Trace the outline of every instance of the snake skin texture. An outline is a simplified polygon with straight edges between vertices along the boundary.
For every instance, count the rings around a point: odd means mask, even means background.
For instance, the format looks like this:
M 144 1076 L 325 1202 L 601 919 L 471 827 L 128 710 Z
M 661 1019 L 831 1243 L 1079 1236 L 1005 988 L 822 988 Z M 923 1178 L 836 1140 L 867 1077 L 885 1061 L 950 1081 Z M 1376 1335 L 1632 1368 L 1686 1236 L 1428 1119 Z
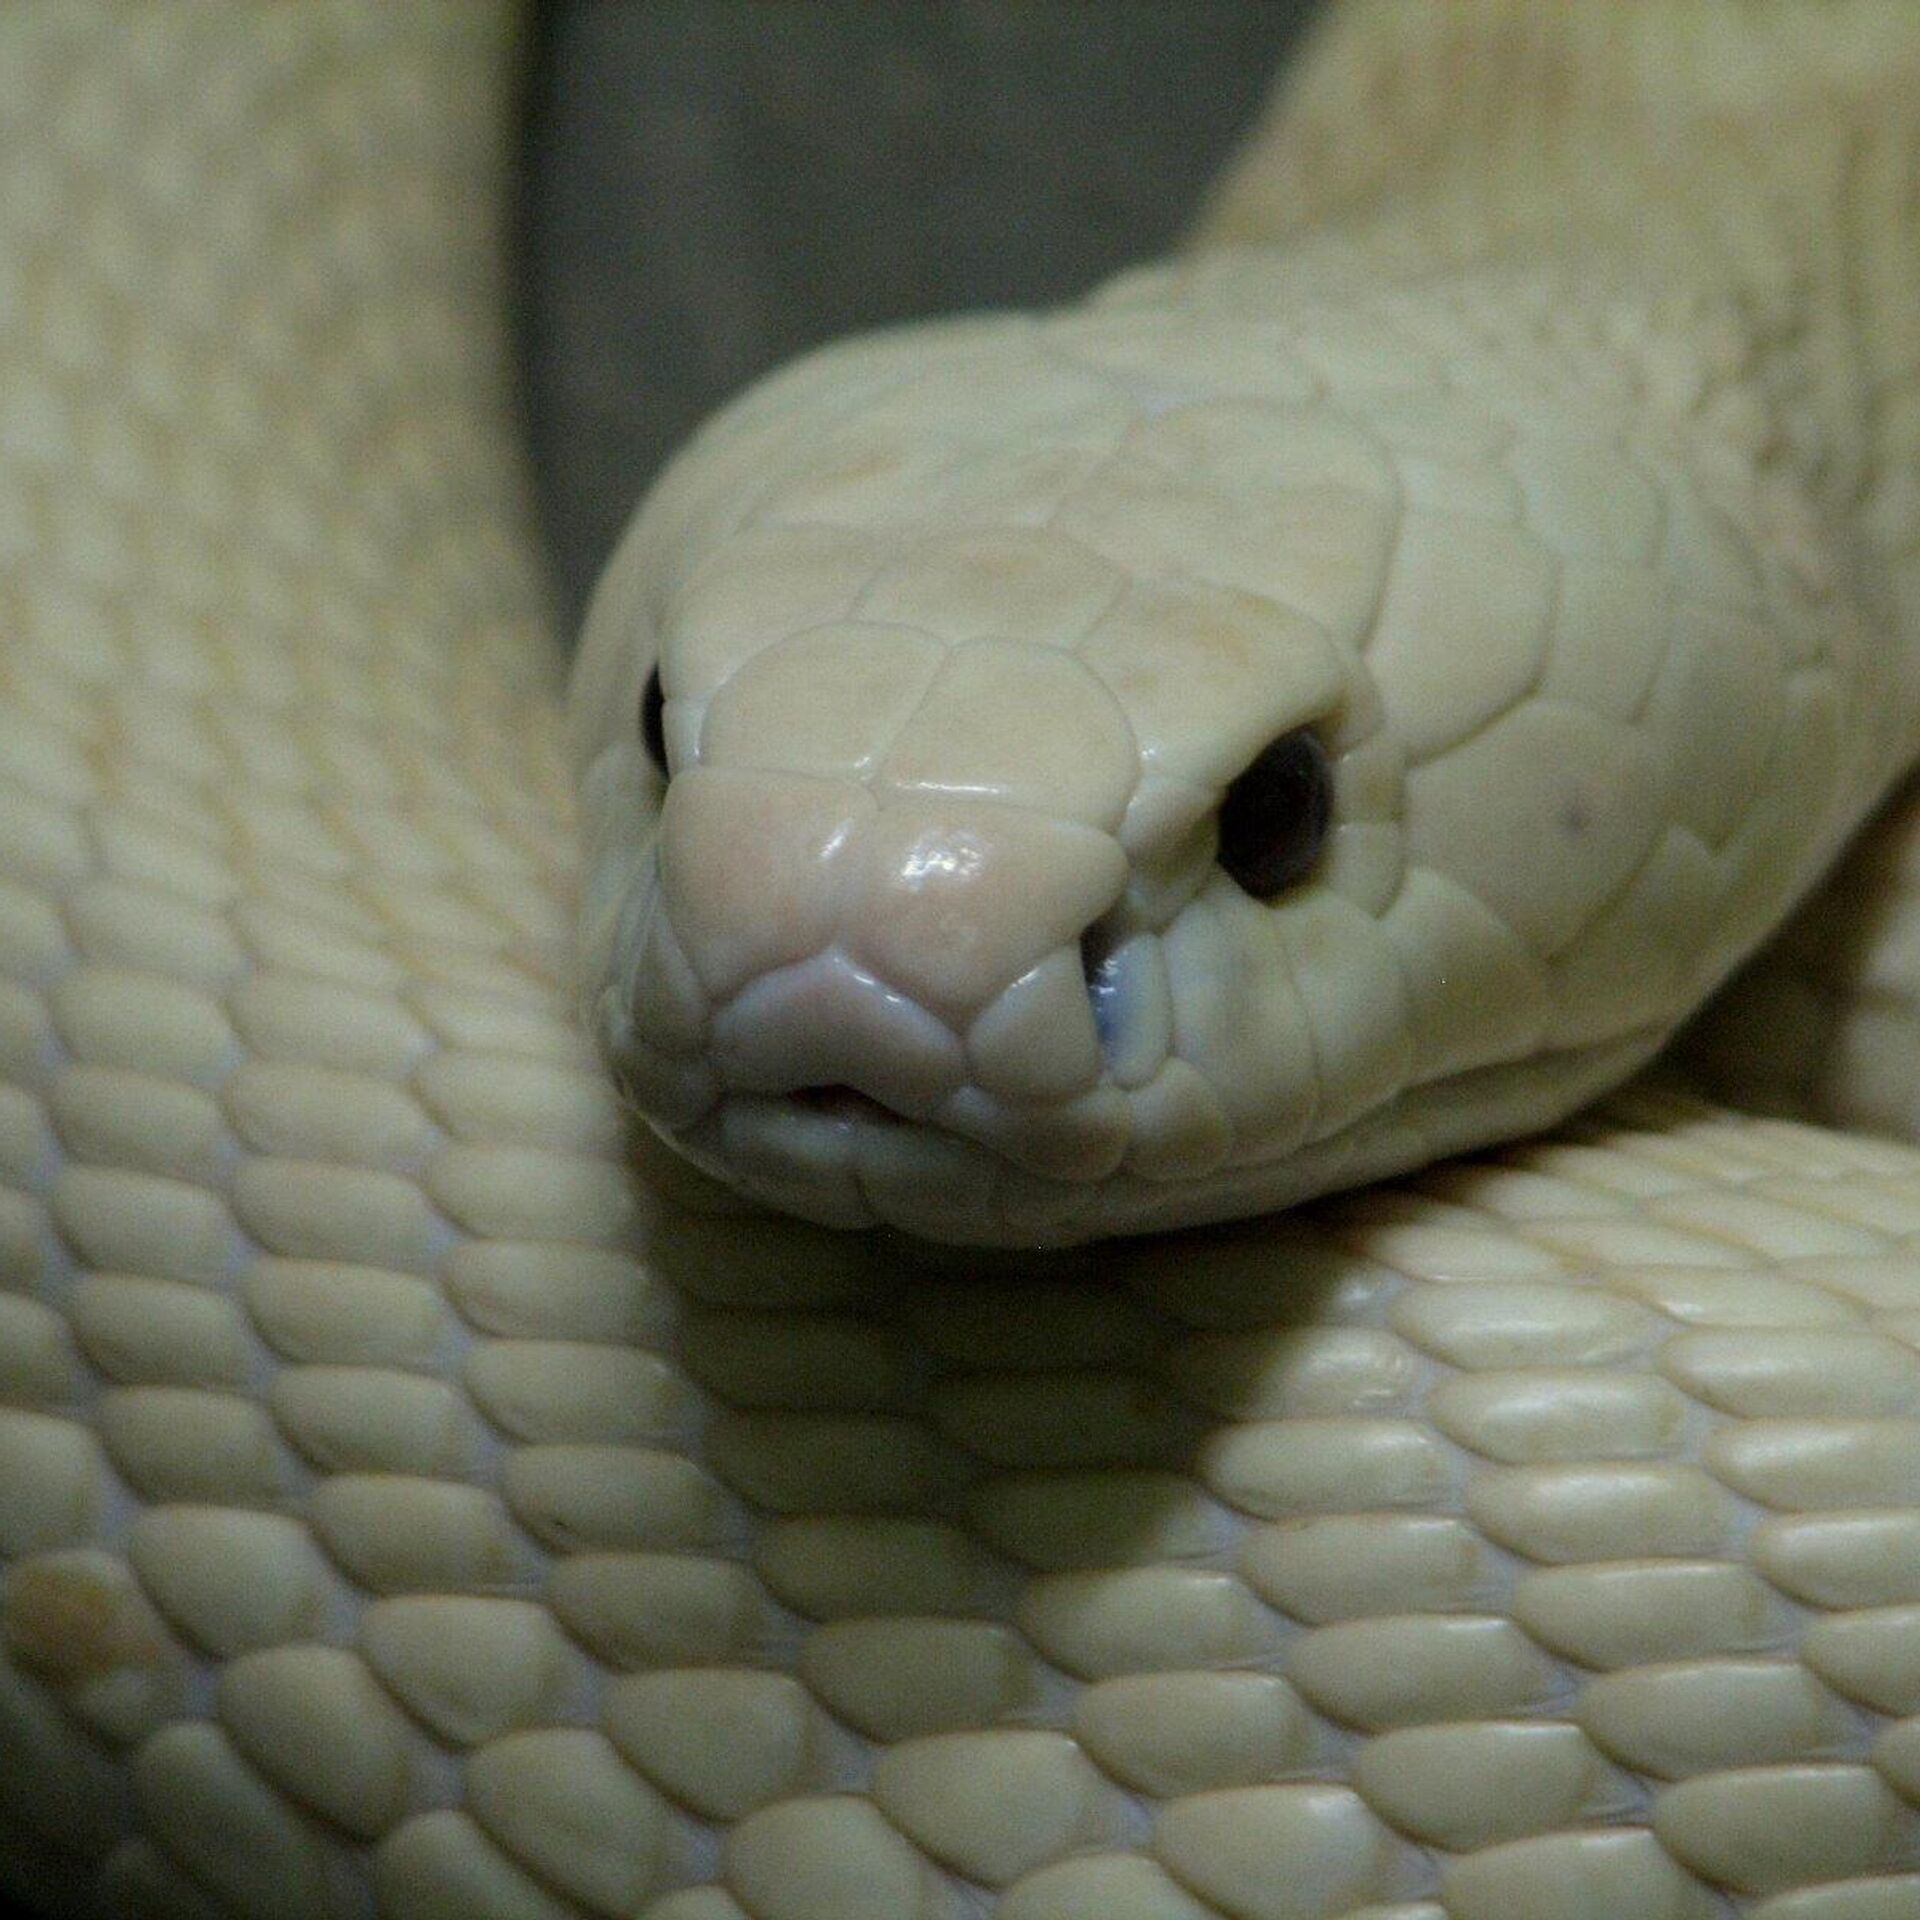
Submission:
M 1914 1920 L 1920 1913 L 1920 1153 L 1644 1087 L 1540 1140 L 1261 1222 L 1036 1258 L 850 1236 L 754 1214 L 637 1139 L 576 1017 L 574 801 L 509 406 L 497 226 L 513 43 L 495 12 L 463 1 L 97 8 L 50 0 L 0 12 L 0 1886 L 51 1915 L 136 1920 Z
M 1306 231 L 1280 247 L 1213 246 L 1137 271 L 1057 314 L 981 318 L 846 341 L 757 386 L 698 435 L 637 516 L 588 619 L 575 686 L 587 829 L 583 955 L 595 1027 L 636 1106 L 679 1150 L 752 1196 L 813 1220 L 994 1244 L 1062 1242 L 1254 1214 L 1548 1125 L 1643 1063 L 1790 909 L 1920 749 L 1920 590 L 1908 431 L 1920 30 L 1897 10 L 1617 6 L 1578 13 L 1479 0 L 1453 9 L 1355 8 L 1309 62 L 1283 158 L 1330 120 L 1421 151 L 1423 165 L 1321 223 L 1304 163 Z M 1317 866 L 1274 896 L 1254 894 L 1215 856 L 1222 806 L 1263 751 L 1306 738 L 1330 764 L 1332 830 Z M 1428 75 L 1484 71 L 1527 102 L 1462 153 L 1428 150 L 1389 86 L 1328 103 L 1336 80 L 1373 77 L 1400 35 Z M 657 683 L 664 755 L 634 719 Z M 1367 153 L 1317 162 L 1368 180 Z

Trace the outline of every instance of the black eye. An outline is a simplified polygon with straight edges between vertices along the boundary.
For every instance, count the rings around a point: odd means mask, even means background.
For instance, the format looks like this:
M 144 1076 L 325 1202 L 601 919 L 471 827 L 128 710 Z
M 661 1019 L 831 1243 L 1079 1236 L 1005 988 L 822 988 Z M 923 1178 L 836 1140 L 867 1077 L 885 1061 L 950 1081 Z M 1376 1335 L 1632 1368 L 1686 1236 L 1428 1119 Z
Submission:
M 1332 818 L 1332 775 L 1325 749 L 1312 731 L 1302 728 L 1279 738 L 1264 749 L 1227 789 L 1218 816 L 1218 863 L 1243 890 L 1256 899 L 1269 899 L 1306 875 L 1320 856 Z
M 668 768 L 664 726 L 664 697 L 659 668 L 657 664 L 647 679 L 640 702 L 640 727 L 643 740 L 650 757 L 663 778 L 668 775 Z

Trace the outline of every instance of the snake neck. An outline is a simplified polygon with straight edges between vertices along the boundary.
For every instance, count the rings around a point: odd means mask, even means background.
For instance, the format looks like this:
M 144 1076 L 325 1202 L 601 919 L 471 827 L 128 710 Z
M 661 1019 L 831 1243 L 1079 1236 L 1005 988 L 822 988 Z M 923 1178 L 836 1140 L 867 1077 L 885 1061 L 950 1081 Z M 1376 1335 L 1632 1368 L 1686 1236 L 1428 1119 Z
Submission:
M 1743 440 L 1860 537 L 1893 574 L 1909 632 L 1920 612 L 1920 197 L 1920 13 L 1876 0 L 1625 0 L 1602 7 L 1563 7 L 1532 0 L 1473 0 L 1434 9 L 1365 1 L 1332 11 L 1270 117 L 1224 180 L 1195 236 L 1201 247 L 1286 240 L 1394 259 L 1410 280 L 1532 260 L 1566 292 L 1583 284 L 1638 287 L 1653 390 Z

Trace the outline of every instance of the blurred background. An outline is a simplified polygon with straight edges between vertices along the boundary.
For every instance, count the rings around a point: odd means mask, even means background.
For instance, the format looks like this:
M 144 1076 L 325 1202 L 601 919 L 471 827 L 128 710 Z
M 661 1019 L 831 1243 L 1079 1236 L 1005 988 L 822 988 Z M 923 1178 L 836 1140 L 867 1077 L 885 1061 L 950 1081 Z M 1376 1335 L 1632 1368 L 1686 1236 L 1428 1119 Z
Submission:
M 662 460 L 708 411 L 764 370 L 804 348 L 858 327 L 972 307 L 1057 302 L 1176 242 L 1208 180 L 1256 114 L 1271 76 L 1317 0 L 553 0 L 540 11 L 528 97 L 531 143 L 523 209 L 523 324 L 534 454 L 562 612 L 571 625 L 632 505 Z

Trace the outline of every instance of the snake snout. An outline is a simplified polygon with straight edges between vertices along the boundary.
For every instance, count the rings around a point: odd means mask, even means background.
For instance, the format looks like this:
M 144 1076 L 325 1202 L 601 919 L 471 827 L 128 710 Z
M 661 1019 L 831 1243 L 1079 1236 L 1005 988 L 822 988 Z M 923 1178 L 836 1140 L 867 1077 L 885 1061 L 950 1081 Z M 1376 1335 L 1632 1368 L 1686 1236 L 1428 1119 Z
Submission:
M 909 794 L 879 800 L 857 780 L 699 765 L 676 776 L 666 792 L 659 835 L 659 902 L 632 981 L 634 1048 L 679 1055 L 711 1095 L 656 1112 L 642 1090 L 638 1101 L 659 1124 L 682 1131 L 724 1108 L 715 1128 L 740 1134 L 752 1115 L 760 1158 L 804 1135 L 815 1153 L 821 1132 L 892 1138 L 901 1152 L 906 1131 L 964 1141 L 1026 1170 L 1079 1181 L 1111 1172 L 1125 1146 L 1126 1102 L 1103 1078 L 1103 1054 L 1080 944 L 1123 895 L 1128 863 L 1115 837 L 1081 822 L 972 796 Z M 685 1018 L 692 997 L 705 1017 Z

